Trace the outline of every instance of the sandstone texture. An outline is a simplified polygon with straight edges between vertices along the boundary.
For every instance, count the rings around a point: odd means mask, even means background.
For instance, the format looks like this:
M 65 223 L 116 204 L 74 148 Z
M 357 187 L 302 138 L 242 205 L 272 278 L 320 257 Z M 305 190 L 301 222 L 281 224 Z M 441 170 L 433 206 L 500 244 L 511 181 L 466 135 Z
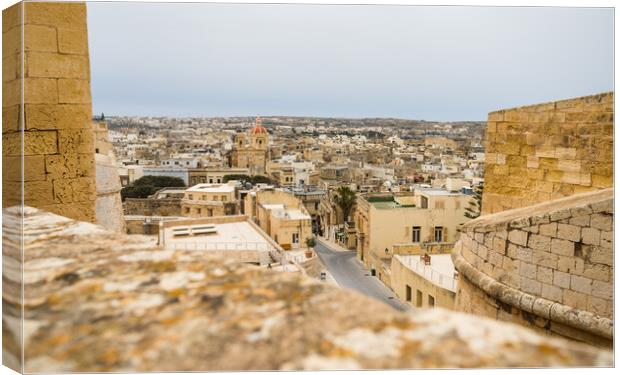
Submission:
M 613 187 L 613 120 L 614 92 L 589 96 L 492 112 L 488 116 L 485 150 L 485 182 L 482 208 L 483 214 L 499 212 L 503 210 L 522 207 L 583 192 Z
M 82 3 L 21 2 L 3 11 L 3 132 L 3 207 L 22 203 L 81 220 L 94 222 L 96 197 L 95 180 L 94 143 L 91 116 L 90 74 L 86 19 L 86 5 Z
M 349 290 L 335 288 L 298 274 L 277 272 L 193 251 L 163 251 L 143 236 L 121 236 L 92 224 L 76 221 L 29 207 L 22 209 L 15 207 L 3 211 L 4 303 L 4 362 L 19 370 L 19 313 L 22 303 L 24 308 L 25 372 L 177 371 L 300 369 L 511 367 L 582 366 L 612 366 L 612 354 L 608 351 L 561 339 L 545 337 L 519 326 L 440 309 L 420 310 L 406 315 Z M 20 238 L 23 213 L 24 271 L 21 275 Z M 25 294 L 22 300 L 19 287 L 23 277 Z
M 528 207 L 482 216 L 465 224 L 452 256 L 460 276 L 456 305 L 459 310 L 524 324 L 542 332 L 555 334 L 603 346 L 611 346 L 613 341 L 613 188 L 580 194 Z

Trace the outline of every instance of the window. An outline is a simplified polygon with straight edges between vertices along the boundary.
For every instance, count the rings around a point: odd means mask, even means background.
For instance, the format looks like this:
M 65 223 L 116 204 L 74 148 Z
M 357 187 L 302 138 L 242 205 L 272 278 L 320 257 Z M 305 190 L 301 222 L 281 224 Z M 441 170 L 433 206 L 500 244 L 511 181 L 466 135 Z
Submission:
M 412 242 L 417 243 L 421 242 L 420 241 L 421 227 L 417 226 L 413 226 L 415 227 L 412 227 Z
M 443 228 L 441 227 L 435 227 L 434 232 L 434 238 L 435 242 L 443 242 Z
M 221 183 L 221 179 L 219 178 L 218 177 L 216 182 L 218 183 Z
M 191 194 L 188 195 L 189 200 L 193 200 L 193 195 Z
M 197 210 L 197 214 L 201 214 L 201 208 L 198 208 Z
M 218 201 L 218 196 L 216 195 L 214 195 L 213 198 L 214 201 Z
M 412 290 L 411 286 L 407 285 L 406 286 L 406 300 L 407 302 L 411 302 L 412 298 Z
M 424 196 L 421 196 L 421 208 L 425 209 L 428 208 L 428 198 Z
M 213 183 L 213 178 L 209 178 L 209 183 Z
M 292 243 L 297 244 L 299 243 L 299 233 L 293 233 L 292 236 Z
M 184 210 L 184 211 L 187 215 L 188 213 L 189 215 L 190 209 L 189 207 L 185 207 Z
M 213 216 L 213 209 L 207 209 L 207 216 Z
M 435 303 L 435 300 L 433 296 L 429 295 L 428 296 L 428 307 L 434 307 Z
M 416 293 L 416 306 L 418 307 L 422 307 L 422 302 L 423 296 L 421 291 L 419 290 L 417 290 Z
M 227 198 L 224 194 L 221 199 L 224 203 L 225 202 L 227 201 Z

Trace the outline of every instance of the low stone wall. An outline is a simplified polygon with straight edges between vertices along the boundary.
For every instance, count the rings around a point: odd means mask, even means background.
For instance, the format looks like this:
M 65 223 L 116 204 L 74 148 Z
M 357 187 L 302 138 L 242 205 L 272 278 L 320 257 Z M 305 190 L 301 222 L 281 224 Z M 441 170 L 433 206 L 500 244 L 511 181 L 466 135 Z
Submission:
M 516 322 L 562 336 L 603 346 L 611 346 L 613 337 L 613 188 L 596 192 L 581 194 L 525 208 L 506 211 L 496 214 L 483 216 L 464 225 L 460 239 L 453 253 L 454 265 L 460 273 L 456 306 L 458 310 Z
M 79 222 L 28 207 L 13 207 L 3 211 L 3 362 L 17 371 L 31 372 L 98 372 L 256 370 L 501 367 L 613 366 L 612 352 L 569 341 L 541 336 L 519 326 L 439 309 L 419 310 L 414 313 L 401 313 L 384 304 L 347 289 L 338 289 L 296 273 L 276 272 L 195 251 L 164 251 L 142 236 L 120 236 L 89 223 Z M 20 344 L 23 331 L 25 364 L 20 361 Z M 19 320 L 22 305 L 27 313 L 27 321 Z M 25 262 L 23 275 L 21 265 L 22 254 Z M 23 280 L 25 296 L 20 295 Z
M 163 216 L 181 216 L 181 198 L 175 198 L 151 199 L 145 198 L 126 198 L 123 205 L 125 215 Z

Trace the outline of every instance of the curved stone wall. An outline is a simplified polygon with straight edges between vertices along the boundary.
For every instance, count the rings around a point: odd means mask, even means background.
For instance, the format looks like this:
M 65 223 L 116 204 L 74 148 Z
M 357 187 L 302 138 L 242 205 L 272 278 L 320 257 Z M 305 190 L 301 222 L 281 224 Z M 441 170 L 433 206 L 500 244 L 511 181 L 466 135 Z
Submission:
M 460 239 L 453 253 L 453 261 L 460 274 L 456 303 L 457 310 L 520 323 L 543 331 L 602 346 L 611 346 L 613 338 L 613 188 L 596 192 L 580 194 L 524 208 L 483 216 L 464 225 Z

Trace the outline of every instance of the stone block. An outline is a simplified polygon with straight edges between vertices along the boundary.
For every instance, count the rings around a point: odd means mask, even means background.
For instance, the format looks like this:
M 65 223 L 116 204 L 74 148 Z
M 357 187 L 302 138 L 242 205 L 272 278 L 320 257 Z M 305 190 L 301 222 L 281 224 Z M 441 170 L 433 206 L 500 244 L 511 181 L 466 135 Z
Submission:
M 563 272 L 574 273 L 575 273 L 576 268 L 575 263 L 576 263 L 576 259 L 579 259 L 569 256 L 558 256 L 557 266 L 556 269 Z
M 537 266 L 533 264 L 525 262 L 521 262 L 519 270 L 519 275 L 527 277 L 531 279 L 536 279 L 537 271 Z
M 569 184 L 580 184 L 581 182 L 581 174 L 578 172 L 564 172 L 562 176 L 561 182 Z
M 570 160 L 560 159 L 557 164 L 557 168 L 562 171 L 569 172 L 581 172 L 581 161 L 577 160 Z
M 539 158 L 535 156 L 527 156 L 526 163 L 527 168 L 535 168 L 533 169 L 539 168 L 540 163 L 539 162 Z
M 2 28 L 4 33 L 15 27 L 20 25 L 22 21 L 21 10 L 22 3 L 17 3 L 7 8 L 2 11 Z
M 558 261 L 559 257 L 558 255 L 543 251 L 533 251 L 531 261 L 535 264 L 546 267 L 553 268 L 557 268 Z
M 59 179 L 53 181 L 53 203 L 59 203 L 64 204 L 73 202 L 73 194 L 72 179 Z
M 561 239 L 569 240 L 575 242 L 580 241 L 582 228 L 578 226 L 574 225 L 566 224 L 558 224 L 557 229 L 556 236 Z
M 596 263 L 611 266 L 613 265 L 613 248 L 608 248 L 597 246 L 593 246 L 590 252 L 589 262 Z
M 613 318 L 612 310 L 611 308 L 612 304 L 608 301 L 604 299 L 592 296 L 588 296 L 588 301 L 587 310 L 597 315 L 609 318 Z
M 26 52 L 25 66 L 28 77 L 55 78 L 69 78 L 89 80 L 90 78 L 88 57 L 80 55 L 63 55 L 54 53 L 32 52 Z
M 553 282 L 553 270 L 550 268 L 539 266 L 537 266 L 536 275 L 536 279 L 541 282 L 545 284 L 552 284 Z
M 528 243 L 528 247 L 535 250 L 546 251 L 550 251 L 551 239 L 550 237 L 539 235 L 533 234 L 529 236 Z
M 24 183 L 24 204 L 29 206 L 38 207 L 43 205 L 48 204 L 53 201 L 53 189 L 51 181 L 28 181 Z
M 58 48 L 61 53 L 73 54 L 88 55 L 88 46 L 87 33 L 84 32 L 84 30 L 77 30 L 62 28 L 58 28 Z
M 58 46 L 56 28 L 42 25 L 26 25 L 24 28 L 24 50 L 27 51 L 52 52 L 58 52 Z
M 610 176 L 592 175 L 592 185 L 593 187 L 602 188 L 612 187 L 613 185 L 613 178 L 614 177 Z
M 508 232 L 508 241 L 514 244 L 522 246 L 527 246 L 528 238 L 528 232 L 519 230 L 512 230 Z
M 17 55 L 12 55 L 4 56 L 2 60 L 2 81 L 7 82 L 15 80 L 19 78 L 19 62 L 18 60 L 19 54 L 15 54 Z
M 41 130 L 56 129 L 92 129 L 91 110 L 90 104 L 63 104 L 61 105 L 26 105 L 25 109 L 27 121 L 26 125 L 26 129 L 37 129 Z
M 77 162 L 77 166 L 76 173 L 78 177 L 95 177 L 95 164 L 94 155 L 89 153 L 84 154 L 78 154 Z
M 43 2 L 41 3 L 25 3 L 25 11 L 24 16 L 26 24 L 47 25 L 77 29 L 86 32 L 86 3 L 63 3 Z
M 563 304 L 579 309 L 586 310 L 587 306 L 588 295 L 586 294 L 571 290 L 572 289 L 563 289 Z
M 539 226 L 539 233 L 542 235 L 551 237 L 555 237 L 556 235 L 557 227 L 557 223 L 551 223 L 547 224 L 543 224 Z
M 71 180 L 72 190 L 73 194 L 71 199 L 75 202 L 95 201 L 96 197 L 96 189 L 95 182 L 92 178 L 84 177 L 82 178 L 78 178 Z
M 560 239 L 554 238 L 551 241 L 551 252 L 558 255 L 572 257 L 575 253 L 575 243 L 567 240 Z
M 554 270 L 553 273 L 553 285 L 557 286 L 561 288 L 566 289 L 570 288 L 570 274 L 565 272 Z
M 592 215 L 590 220 L 590 224 L 592 228 L 597 229 L 604 231 L 609 231 L 613 230 L 613 216 L 609 214 L 605 213 L 597 213 Z
M 491 264 L 499 268 L 501 268 L 502 267 L 503 257 L 502 255 L 494 251 L 490 251 L 492 252 L 489 252 L 489 257 L 488 259 Z
M 541 294 L 542 297 L 555 302 L 562 303 L 562 297 L 563 293 L 562 289 L 556 286 L 545 284 L 543 283 L 542 287 Z
M 599 245 L 600 241 L 600 230 L 593 228 L 590 227 L 586 227 L 581 229 L 581 242 L 585 244 L 595 245 Z
M 2 112 L 2 133 L 9 132 L 17 132 L 20 128 L 20 105 L 18 104 L 10 106 L 6 107 L 3 107 Z
M 78 154 L 59 154 L 57 155 L 47 155 L 45 158 L 45 171 L 49 174 L 51 178 L 55 179 L 60 178 L 66 179 L 67 178 L 73 178 L 77 177 L 77 172 Z
M 591 294 L 596 297 L 602 298 L 608 300 L 613 300 L 613 284 L 609 282 L 605 282 L 597 280 L 593 280 L 591 287 Z
M 90 85 L 87 80 L 75 79 L 58 79 L 58 99 L 60 103 L 73 104 L 91 104 Z
M 61 153 L 94 153 L 94 146 L 93 131 L 85 129 L 83 130 L 59 130 L 59 149 Z
M 555 157 L 559 159 L 575 159 L 577 152 L 578 151 L 574 148 L 556 147 L 555 150 Z
M 56 79 L 38 78 L 27 78 L 24 82 L 24 103 L 29 104 L 53 104 L 58 103 L 58 91 Z
M 23 155 L 34 155 L 53 154 L 57 152 L 57 137 L 55 131 L 32 131 L 23 133 L 24 140 Z M 3 135 L 3 156 L 20 156 L 22 153 L 22 141 L 20 133 L 7 133 Z
M 2 41 L 3 57 L 11 55 L 15 55 L 21 51 L 21 32 L 22 32 L 20 27 L 15 27 L 3 33 L 2 37 Z
M 569 224 L 577 226 L 586 227 L 590 226 L 590 215 L 582 215 L 573 217 L 569 220 Z
M 2 98 L 3 108 L 16 105 L 20 105 L 22 101 L 21 90 L 21 80 L 15 80 L 8 82 L 3 82 L 3 88 L 2 92 L 3 92 Z
M 542 283 L 539 283 L 541 282 L 526 277 L 522 277 L 521 280 L 521 290 L 522 292 L 534 295 L 539 296 L 541 295 L 542 287 Z
M 570 288 L 575 291 L 586 294 L 590 294 L 592 291 L 592 280 L 581 276 L 575 275 L 571 275 L 571 277 Z

